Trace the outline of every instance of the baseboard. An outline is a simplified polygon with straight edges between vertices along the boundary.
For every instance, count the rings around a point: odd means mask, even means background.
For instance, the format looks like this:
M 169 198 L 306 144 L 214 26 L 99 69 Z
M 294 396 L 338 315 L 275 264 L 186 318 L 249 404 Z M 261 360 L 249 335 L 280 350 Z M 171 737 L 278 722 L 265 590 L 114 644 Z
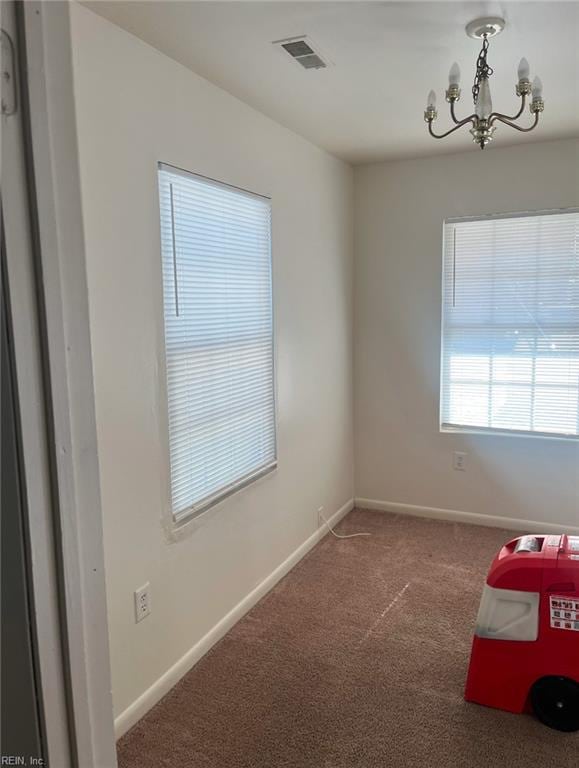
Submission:
M 569 526 L 542 521 L 536 521 L 466 512 L 454 510 L 429 507 L 357 497 L 354 502 L 356 507 L 376 510 L 427 518 L 458 522 L 490 527 L 511 529 L 531 533 L 545 533 L 579 535 L 579 527 Z
M 115 719 L 115 734 L 118 739 L 141 719 L 215 644 L 315 546 L 329 532 L 325 526 L 316 531 L 256 587 L 247 595 L 186 653 L 137 699 Z M 355 506 L 352 498 L 338 510 L 328 521 L 333 525 L 337 524 Z

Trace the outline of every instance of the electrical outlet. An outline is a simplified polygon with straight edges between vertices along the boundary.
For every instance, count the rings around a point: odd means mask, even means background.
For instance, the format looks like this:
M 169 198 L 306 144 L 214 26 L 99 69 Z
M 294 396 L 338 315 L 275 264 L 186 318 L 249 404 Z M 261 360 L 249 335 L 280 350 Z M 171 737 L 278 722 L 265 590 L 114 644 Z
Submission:
M 325 526 L 325 521 L 324 519 L 325 515 L 324 508 L 322 505 L 317 511 L 317 518 L 318 528 L 321 528 Z
M 453 469 L 460 471 L 466 471 L 467 454 L 465 452 L 461 452 L 455 451 L 453 454 Z
M 150 594 L 150 584 L 148 582 L 134 592 L 135 614 L 135 619 L 137 623 L 139 622 L 151 613 Z

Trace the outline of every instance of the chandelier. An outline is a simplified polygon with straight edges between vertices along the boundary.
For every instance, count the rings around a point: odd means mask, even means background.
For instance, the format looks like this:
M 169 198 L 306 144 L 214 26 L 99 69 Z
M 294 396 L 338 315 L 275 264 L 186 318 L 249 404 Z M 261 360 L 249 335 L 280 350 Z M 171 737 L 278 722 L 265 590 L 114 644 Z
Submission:
M 472 93 L 474 104 L 474 113 L 459 121 L 455 113 L 455 104 L 460 98 L 460 69 L 456 63 L 451 67 L 449 75 L 449 85 L 446 91 L 446 100 L 450 106 L 450 116 L 455 126 L 440 135 L 433 132 L 432 123 L 437 119 L 436 96 L 435 91 L 430 91 L 424 116 L 430 135 L 437 139 L 443 139 L 467 124 L 471 124 L 470 132 L 474 142 L 484 149 L 493 138 L 497 122 L 501 122 L 521 132 L 530 132 L 537 126 L 540 114 L 544 109 L 544 102 L 542 96 L 542 83 L 537 76 L 531 84 L 529 77 L 529 65 L 526 59 L 521 59 L 518 69 L 518 82 L 515 90 L 521 101 L 518 112 L 510 116 L 493 111 L 489 82 L 493 69 L 487 64 L 487 56 L 490 38 L 500 33 L 505 28 L 505 21 L 497 17 L 487 17 L 470 22 L 466 27 L 466 32 L 469 37 L 483 41 L 481 50 L 478 57 Z M 531 126 L 523 127 L 515 122 L 522 115 L 529 95 L 533 96 L 529 108 L 534 118 Z

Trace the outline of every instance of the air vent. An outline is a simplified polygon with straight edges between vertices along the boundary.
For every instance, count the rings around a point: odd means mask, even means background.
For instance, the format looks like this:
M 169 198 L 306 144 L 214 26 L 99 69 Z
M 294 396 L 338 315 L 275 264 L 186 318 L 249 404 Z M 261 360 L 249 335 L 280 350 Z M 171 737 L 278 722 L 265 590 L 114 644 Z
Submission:
M 294 60 L 306 69 L 319 69 L 328 67 L 328 62 L 320 54 L 319 50 L 307 36 L 301 36 L 275 41 L 272 43 L 278 46 Z
M 325 68 L 326 66 L 325 62 L 316 54 L 306 55 L 307 56 L 296 57 L 298 61 L 304 68 L 309 69 L 316 69 Z
M 282 47 L 294 58 L 298 58 L 310 55 L 314 53 L 313 49 L 302 39 L 291 42 L 282 43 Z

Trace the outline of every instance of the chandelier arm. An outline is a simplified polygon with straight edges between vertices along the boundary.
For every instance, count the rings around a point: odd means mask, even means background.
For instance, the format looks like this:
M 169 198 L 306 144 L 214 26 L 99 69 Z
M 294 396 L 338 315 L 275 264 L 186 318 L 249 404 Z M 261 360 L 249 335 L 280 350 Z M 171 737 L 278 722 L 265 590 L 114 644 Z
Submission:
M 535 112 L 534 121 L 530 127 L 524 128 L 519 126 L 507 119 L 505 119 L 501 116 L 497 116 L 495 119 L 521 132 L 529 132 L 533 130 L 537 125 L 539 121 L 539 112 Z
M 501 113 L 495 112 L 491 113 L 489 118 L 491 125 L 494 123 L 495 119 L 499 119 L 513 121 L 519 118 L 523 113 L 526 102 L 526 95 L 522 93 L 521 100 L 521 106 L 519 110 L 516 114 L 512 116 L 508 116 Z
M 432 127 L 432 120 L 428 120 L 428 128 L 430 135 L 437 139 L 442 139 L 453 133 L 461 127 L 465 125 L 470 122 L 473 122 L 475 116 L 474 114 L 470 116 L 459 122 L 452 128 L 446 132 L 442 134 L 437 134 L 433 132 Z
M 455 101 L 451 101 L 450 104 L 450 114 L 453 121 L 457 126 L 464 123 L 464 121 L 460 121 L 456 116 L 455 111 Z M 470 117 L 466 119 L 468 120 L 472 119 Z

